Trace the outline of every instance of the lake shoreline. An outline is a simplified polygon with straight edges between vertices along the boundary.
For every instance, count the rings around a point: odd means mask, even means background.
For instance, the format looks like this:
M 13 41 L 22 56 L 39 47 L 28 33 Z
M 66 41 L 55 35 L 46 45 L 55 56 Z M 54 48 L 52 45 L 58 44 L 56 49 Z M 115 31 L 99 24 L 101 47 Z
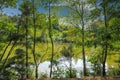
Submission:
M 77 78 L 61 78 L 57 79 L 51 78 L 47 78 L 33 79 L 23 79 L 26 80 L 120 80 L 120 76 L 104 76 L 106 77 L 98 76 L 88 76 L 90 77 Z

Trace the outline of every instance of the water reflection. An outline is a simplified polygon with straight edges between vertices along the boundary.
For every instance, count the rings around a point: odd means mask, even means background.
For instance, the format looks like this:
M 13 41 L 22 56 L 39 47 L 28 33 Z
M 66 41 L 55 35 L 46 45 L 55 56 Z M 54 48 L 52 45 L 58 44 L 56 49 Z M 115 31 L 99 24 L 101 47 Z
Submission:
M 81 75 L 82 76 L 80 73 L 81 71 L 82 73 L 83 67 L 83 60 L 82 59 L 78 59 L 76 62 L 75 59 L 72 58 L 72 68 L 76 69 L 77 73 L 76 74 L 79 79 Z M 49 69 L 50 63 L 49 61 L 46 61 L 40 64 L 38 70 L 39 68 L 39 72 L 40 74 L 43 73 L 47 73 L 49 77 L 50 67 Z M 69 62 L 66 60 L 62 58 L 60 58 L 59 60 L 58 58 L 59 64 L 57 66 L 61 67 L 65 69 L 67 69 L 68 66 L 69 68 Z M 87 69 L 88 67 L 90 70 L 91 64 L 90 62 L 86 62 Z M 55 67 L 55 66 L 54 65 L 54 67 Z M 91 71 L 92 71 L 92 70 L 91 69 Z

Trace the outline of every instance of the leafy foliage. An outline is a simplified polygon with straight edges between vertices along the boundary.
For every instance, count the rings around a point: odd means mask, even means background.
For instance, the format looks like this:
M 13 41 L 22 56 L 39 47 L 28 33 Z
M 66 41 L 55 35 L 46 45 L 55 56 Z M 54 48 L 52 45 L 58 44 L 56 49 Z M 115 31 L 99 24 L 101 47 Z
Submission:
M 100 76 L 102 73 L 103 63 L 105 66 L 105 62 L 106 63 L 108 67 L 107 74 L 112 75 L 119 75 L 120 71 L 116 68 L 119 68 L 119 60 L 118 62 L 114 61 L 119 56 L 120 44 L 120 22 L 119 24 L 120 18 L 120 1 L 118 0 L 85 0 L 87 1 L 81 0 L 60 0 L 62 1 L 54 0 L 50 0 L 50 5 L 48 5 L 49 0 L 35 0 L 34 5 L 33 7 L 33 2 L 34 0 L 23 0 L 25 1 L 21 1 L 21 4 L 17 6 L 21 13 L 20 15 L 14 16 L 9 16 L 4 14 L 0 14 L 0 56 L 1 60 L 0 67 L 0 80 L 12 80 L 17 79 L 15 80 L 26 78 L 26 71 L 29 71 L 28 75 L 31 75 L 28 77 L 33 78 L 35 74 L 35 68 L 37 71 L 39 64 L 40 64 L 45 61 L 53 61 L 53 78 L 70 78 L 68 77 L 74 78 L 76 77 L 76 73 L 77 71 L 73 68 L 72 67 L 72 59 L 73 57 L 76 61 L 78 60 L 84 55 L 84 63 L 86 63 L 85 59 L 86 59 L 91 63 L 90 70 L 94 71 L 90 73 L 88 68 L 86 68 L 86 72 L 88 72 L 88 75 Z M 18 1 L 14 0 L 0 0 L 0 10 L 1 10 L 8 7 L 15 7 Z M 66 61 L 68 61 L 69 65 L 70 66 L 65 69 L 62 67 L 58 65 L 61 64 L 57 62 L 58 59 L 64 57 Z M 59 16 L 58 14 L 61 7 L 66 9 L 70 12 L 67 12 L 67 16 Z M 53 41 L 54 51 L 53 60 L 51 60 L 52 47 L 51 46 L 52 41 Z M 40 78 L 44 78 L 48 77 L 48 74 L 42 72 Z M 10 52 L 10 54 L 7 61 L 4 66 L 4 69 L 2 66 L 4 63 L 9 52 Z M 41 10 L 41 8 L 45 9 L 45 13 L 41 13 L 39 9 L 40 8 Z M 48 18 L 48 6 L 51 10 L 49 13 L 50 18 L 49 16 Z M 14 44 L 14 42 L 16 42 L 15 46 L 12 50 L 11 48 Z M 33 45 L 35 49 L 35 54 L 33 57 L 33 50 L 34 52 Z M 34 35 L 35 31 L 34 30 L 36 27 L 36 36 Z M 27 66 L 29 67 L 26 67 L 26 62 L 28 59 L 28 62 Z M 105 58 L 105 51 L 107 51 L 106 55 L 107 55 Z M 115 65 L 111 62 L 113 62 L 118 65 Z M 36 63 L 34 61 L 36 58 Z M 111 69 L 111 66 L 115 66 L 113 67 Z M 81 54 L 81 52 L 84 53 L 84 54 Z M 36 44 L 35 47 L 34 43 Z M 28 56 L 26 55 L 27 52 Z M 51 27 L 49 25 L 50 23 Z M 59 5 L 61 4 L 62 6 Z M 35 67 L 36 64 L 36 68 Z

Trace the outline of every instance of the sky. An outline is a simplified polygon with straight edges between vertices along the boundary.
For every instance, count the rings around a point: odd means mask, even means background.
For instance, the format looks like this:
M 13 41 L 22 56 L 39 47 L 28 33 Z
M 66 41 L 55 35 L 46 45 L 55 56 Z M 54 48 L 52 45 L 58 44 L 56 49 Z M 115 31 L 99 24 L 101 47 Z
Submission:
M 1 11 L 3 11 L 3 14 L 8 14 L 6 15 L 12 16 L 16 15 L 21 14 L 21 11 L 19 9 L 15 8 L 5 8 Z M 45 13 L 47 11 L 43 8 L 41 8 L 38 10 L 42 13 Z
M 21 14 L 20 10 L 16 8 L 5 8 L 1 11 L 4 11 L 1 13 L 6 14 L 9 16 L 13 16 L 16 15 Z M 60 16 L 64 16 L 68 14 L 69 12 L 70 11 L 66 8 L 62 8 L 64 7 L 60 8 L 59 7 L 58 14 L 56 15 Z M 48 11 L 44 8 L 41 7 L 38 9 L 40 13 L 46 13 Z
M 16 5 L 17 8 L 4 8 L 2 13 L 6 14 L 10 16 L 12 16 L 17 15 L 22 13 L 19 11 L 19 7 L 23 0 L 18 0 L 17 5 L 16 3 L 17 7 Z M 60 16 L 64 16 L 68 14 L 69 13 L 69 9 L 64 6 L 66 4 L 64 3 L 59 3 L 59 5 L 57 4 L 58 5 L 54 5 L 58 7 L 57 10 L 58 8 L 58 14 L 56 15 Z M 48 11 L 48 10 L 40 6 L 39 7 L 38 11 L 41 13 L 47 13 Z M 51 12 L 54 12 L 52 10 L 51 8 Z
M 7 14 L 8 16 L 12 16 L 17 15 L 21 13 L 18 9 L 12 8 L 7 8 L 3 9 L 3 14 Z

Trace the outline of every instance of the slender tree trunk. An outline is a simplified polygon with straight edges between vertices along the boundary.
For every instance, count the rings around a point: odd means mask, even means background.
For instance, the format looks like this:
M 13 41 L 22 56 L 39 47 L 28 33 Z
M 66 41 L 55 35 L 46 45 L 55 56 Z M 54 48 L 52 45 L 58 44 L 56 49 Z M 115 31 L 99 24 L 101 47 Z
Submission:
M 86 76 L 87 76 L 86 69 L 86 64 L 85 53 L 84 46 L 85 46 L 84 42 L 85 44 L 84 39 L 84 18 L 83 20 L 84 15 L 83 4 L 82 5 L 82 9 L 81 14 L 82 12 L 81 16 L 81 20 L 82 28 L 82 50 L 83 62 L 83 75 Z
M 52 47 L 52 54 L 51 59 L 50 72 L 50 79 L 52 76 L 52 72 L 53 62 L 54 50 L 54 43 L 52 37 L 51 28 L 52 30 L 51 21 L 51 17 L 50 10 L 51 12 L 50 6 L 51 0 L 49 0 L 49 35 Z
M 36 48 L 35 50 L 36 42 L 36 27 L 35 22 L 36 24 L 35 19 L 35 6 L 34 2 L 35 4 L 34 0 L 33 1 L 33 20 L 34 32 L 34 39 L 33 52 L 34 60 L 36 68 L 35 66 L 36 70 L 35 68 L 35 74 L 36 80 L 38 77 L 38 67 L 35 54 Z
M 6 52 L 6 51 L 10 45 L 12 41 L 13 40 L 10 40 L 6 47 L 5 48 L 5 49 L 0 58 L 0 63 L 2 60 L 2 59 L 4 56 Z
M 51 60 L 50 73 L 50 77 L 52 77 L 52 71 L 53 63 L 54 51 L 54 44 L 52 38 L 53 37 L 50 37 L 52 46 L 52 53 Z
M 105 69 L 106 71 L 105 67 L 106 69 L 105 65 L 107 57 L 107 53 L 108 47 L 107 38 L 105 36 L 105 50 L 103 56 L 103 76 L 106 76 L 106 72 Z M 106 34 L 104 35 L 107 35 L 107 28 L 108 26 L 107 21 L 107 17 L 106 6 L 104 4 L 103 8 L 104 14 L 104 20 L 105 28 L 105 32 Z
M 36 65 L 35 70 L 36 68 L 35 73 L 36 80 L 38 77 L 38 65 Z
M 16 44 L 18 39 L 16 39 L 13 44 L 11 48 L 8 53 L 7 57 L 6 57 L 2 67 L 4 69 L 6 63 L 9 57 L 12 52 L 12 51 L 14 48 L 15 44 Z M 12 40 L 10 40 L 10 41 L 6 47 L 3 53 L 4 53 L 2 57 L 3 57 L 6 51 L 10 44 L 11 44 Z M 19 27 L 18 25 L 17 35 L 19 32 Z M 2 58 L 1 59 L 2 61 Z
M 28 75 L 28 37 L 27 39 L 28 35 L 28 16 L 26 16 L 26 21 L 25 25 L 26 31 L 26 78 L 30 77 Z
M 103 56 L 103 68 L 102 72 L 103 70 L 102 76 L 106 76 L 106 66 L 105 65 L 107 57 L 107 47 L 109 46 L 105 45 L 105 50 Z
M 72 57 L 70 55 L 70 78 L 72 78 Z
M 6 63 L 10 55 L 11 54 L 14 47 L 17 41 L 17 39 L 13 44 L 8 54 L 7 53 L 7 57 L 6 57 L 4 62 L 2 66 L 3 70 L 4 68 Z

